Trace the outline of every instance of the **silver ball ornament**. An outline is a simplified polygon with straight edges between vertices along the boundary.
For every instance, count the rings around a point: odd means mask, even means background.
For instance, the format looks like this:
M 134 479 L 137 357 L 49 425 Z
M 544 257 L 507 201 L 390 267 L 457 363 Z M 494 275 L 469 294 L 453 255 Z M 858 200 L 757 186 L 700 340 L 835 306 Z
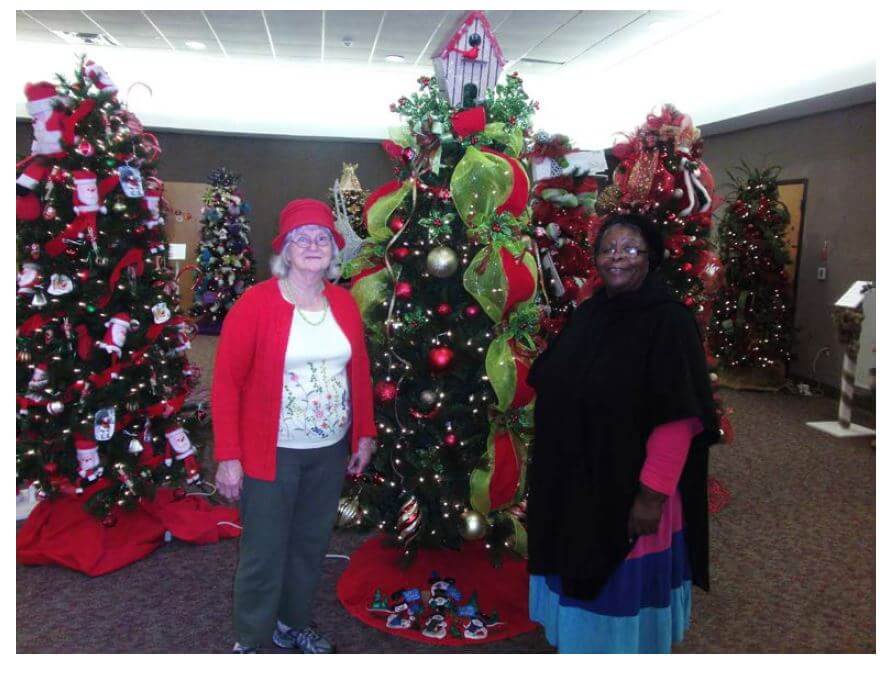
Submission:
M 446 278 L 452 276 L 456 271 L 458 267 L 458 260 L 455 251 L 449 247 L 445 246 L 437 246 L 428 253 L 427 258 L 427 271 L 433 276 L 437 278 Z
M 473 510 L 466 510 L 461 514 L 460 527 L 460 533 L 463 538 L 470 541 L 477 540 L 483 538 L 487 531 L 487 522 L 484 516 L 480 512 Z

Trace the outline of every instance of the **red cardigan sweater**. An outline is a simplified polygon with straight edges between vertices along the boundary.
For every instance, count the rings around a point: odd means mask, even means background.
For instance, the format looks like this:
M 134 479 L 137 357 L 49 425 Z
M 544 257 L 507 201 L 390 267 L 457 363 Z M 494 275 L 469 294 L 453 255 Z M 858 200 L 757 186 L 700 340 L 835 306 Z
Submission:
M 214 455 L 217 461 L 239 458 L 248 477 L 269 481 L 275 479 L 277 438 L 282 395 L 284 362 L 295 307 L 283 298 L 277 278 L 253 285 L 235 303 L 224 320 L 216 354 L 211 395 L 211 411 L 214 435 Z M 376 437 L 369 363 L 360 311 L 352 296 L 343 288 L 326 282 L 324 292 L 333 315 L 351 344 L 352 354 L 347 370 L 352 404 L 351 449 L 355 452 L 360 437 Z

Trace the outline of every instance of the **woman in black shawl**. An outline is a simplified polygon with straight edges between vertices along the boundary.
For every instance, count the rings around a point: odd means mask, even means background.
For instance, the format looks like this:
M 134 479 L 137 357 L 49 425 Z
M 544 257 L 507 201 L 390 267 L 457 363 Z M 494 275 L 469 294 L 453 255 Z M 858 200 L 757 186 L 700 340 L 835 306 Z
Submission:
M 549 642 L 561 652 L 669 652 L 673 643 L 681 641 L 690 620 L 692 584 L 708 589 L 707 448 L 720 437 L 700 333 L 691 311 L 675 298 L 657 270 L 664 253 L 662 237 L 651 222 L 637 215 L 618 215 L 607 220 L 598 236 L 593 255 L 605 285 L 575 310 L 566 328 L 534 362 L 528 380 L 537 392 L 535 412 L 536 437 L 528 473 L 530 488 L 528 514 L 531 618 L 543 624 Z

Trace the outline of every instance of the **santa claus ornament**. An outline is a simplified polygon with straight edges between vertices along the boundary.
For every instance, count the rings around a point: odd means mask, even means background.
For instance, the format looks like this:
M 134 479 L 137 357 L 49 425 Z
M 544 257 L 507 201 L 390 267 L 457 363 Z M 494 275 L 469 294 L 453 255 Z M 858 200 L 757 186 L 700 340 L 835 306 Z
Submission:
M 34 138 L 32 144 L 31 155 L 55 157 L 59 158 L 65 156 L 61 143 L 64 126 L 64 120 L 67 114 L 63 106 L 56 111 L 55 107 L 61 103 L 69 103 L 70 99 L 59 96 L 54 85 L 44 81 L 36 83 L 28 83 L 25 87 L 25 95 L 28 101 L 26 105 L 28 112 L 32 116 L 33 134 Z
M 95 441 L 79 435 L 76 435 L 74 441 L 77 455 L 78 467 L 77 473 L 81 480 L 81 484 L 89 484 L 93 483 L 103 475 L 103 468 L 100 463 L 100 458 L 98 452 L 98 447 Z M 76 490 L 82 493 L 82 486 Z
M 116 428 L 115 407 L 107 407 L 98 410 L 95 416 L 94 431 L 95 440 L 100 441 L 109 441 L 113 436 Z
M 50 278 L 50 283 L 47 289 L 48 294 L 55 296 L 63 296 L 70 293 L 74 290 L 74 285 L 71 278 L 63 274 L 53 274 Z
M 156 324 L 162 324 L 168 321 L 171 317 L 171 313 L 166 303 L 164 302 L 159 302 L 151 308 L 155 325 Z
M 111 354 L 114 365 L 122 354 L 121 349 L 125 344 L 126 337 L 128 332 L 131 328 L 131 320 L 128 313 L 117 313 L 105 323 L 106 331 L 102 340 L 97 343 L 97 347 Z
M 123 165 L 118 168 L 118 173 L 120 180 L 120 185 L 125 196 L 129 198 L 141 198 L 145 195 L 140 171 L 136 168 L 128 165 Z
M 24 262 L 22 266 L 21 270 L 17 276 L 17 294 L 22 295 L 31 295 L 35 293 L 35 288 L 39 287 L 42 280 L 40 272 L 40 268 L 38 264 L 31 262 Z
M 167 444 L 165 463 L 169 467 L 172 463 L 172 459 L 171 450 L 175 455 L 174 460 L 183 461 L 187 484 L 194 483 L 200 481 L 199 466 L 195 456 L 195 450 L 191 443 L 185 430 L 178 424 L 174 424 L 165 433 Z
M 75 189 L 74 194 L 74 209 L 76 216 L 74 220 L 68 224 L 63 231 L 48 242 L 45 247 L 48 254 L 54 257 L 59 255 L 67 249 L 67 240 L 74 239 L 82 239 L 87 234 L 94 240 L 97 229 L 97 212 L 106 213 L 107 209 L 103 204 L 105 198 L 119 183 L 119 177 L 115 175 L 109 176 L 98 183 L 96 174 L 89 170 L 75 170 L 73 176 Z
M 84 63 L 83 72 L 84 76 L 88 79 L 103 93 L 115 94 L 118 90 L 116 85 L 109 77 L 103 67 L 95 63 L 91 59 Z
M 157 178 L 149 178 L 146 185 L 144 200 L 150 217 L 142 223 L 149 229 L 164 224 L 164 220 L 161 216 L 160 205 L 164 187 L 162 181 Z
M 36 391 L 46 387 L 48 383 L 48 368 L 47 363 L 43 362 L 35 366 L 30 380 L 28 384 L 29 390 Z

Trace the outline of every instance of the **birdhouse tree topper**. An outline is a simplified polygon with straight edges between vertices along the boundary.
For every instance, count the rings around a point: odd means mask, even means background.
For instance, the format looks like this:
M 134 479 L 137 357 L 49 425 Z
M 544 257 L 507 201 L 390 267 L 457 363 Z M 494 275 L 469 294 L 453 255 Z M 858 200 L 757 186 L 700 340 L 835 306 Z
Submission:
M 439 54 L 433 59 L 436 75 L 442 89 L 453 107 L 471 107 L 484 100 L 487 92 L 495 87 L 506 62 L 501 49 L 492 31 L 486 16 L 480 11 L 472 11 L 467 16 Z

